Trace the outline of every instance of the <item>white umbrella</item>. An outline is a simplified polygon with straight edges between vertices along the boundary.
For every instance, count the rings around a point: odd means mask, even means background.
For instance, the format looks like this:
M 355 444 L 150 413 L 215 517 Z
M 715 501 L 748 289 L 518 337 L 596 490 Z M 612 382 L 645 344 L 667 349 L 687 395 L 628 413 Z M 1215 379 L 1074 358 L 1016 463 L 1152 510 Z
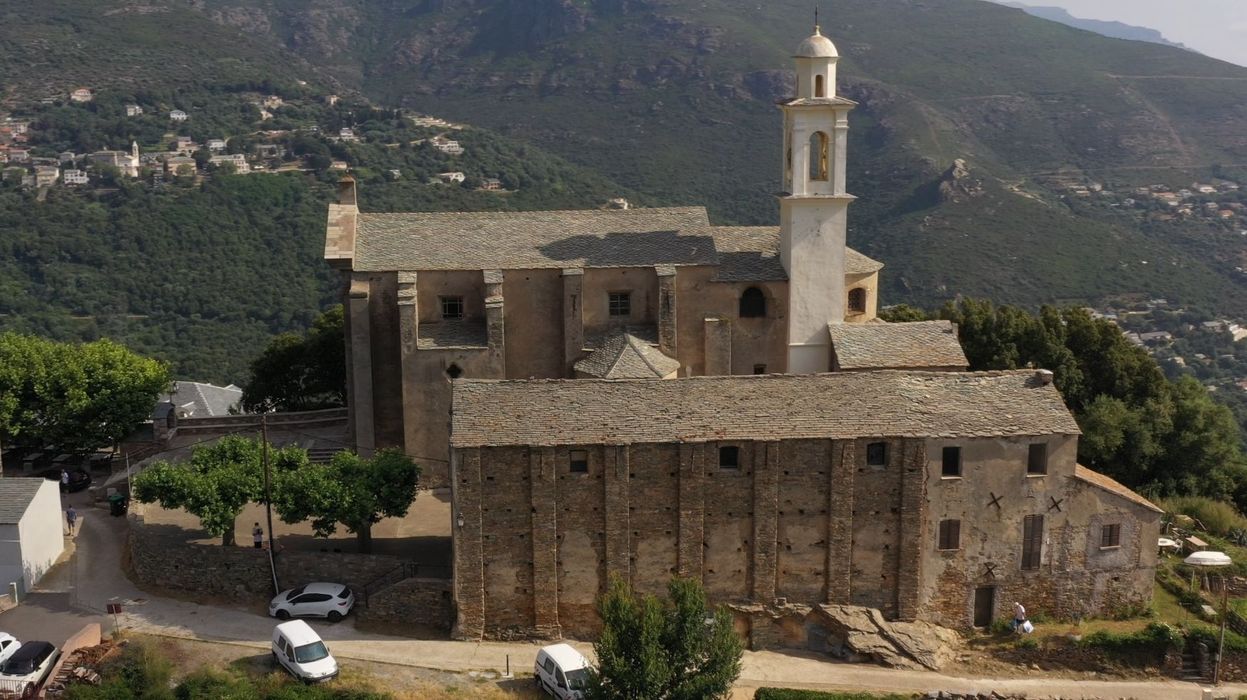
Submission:
M 1205 567 L 1222 567 L 1231 565 L 1232 561 L 1230 557 L 1223 552 L 1209 551 L 1199 551 L 1192 554 L 1185 558 L 1184 563 L 1192 566 Z

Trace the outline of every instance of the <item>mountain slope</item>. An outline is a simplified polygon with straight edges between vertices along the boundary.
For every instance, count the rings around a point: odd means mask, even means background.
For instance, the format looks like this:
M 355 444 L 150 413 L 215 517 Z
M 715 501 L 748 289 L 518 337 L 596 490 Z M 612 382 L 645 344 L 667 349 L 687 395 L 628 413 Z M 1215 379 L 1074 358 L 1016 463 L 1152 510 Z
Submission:
M 841 51 L 841 91 L 862 104 L 852 115 L 850 187 L 861 199 L 854 206 L 851 242 L 888 261 L 889 300 L 937 301 L 954 294 L 999 290 L 999 300 L 1025 303 L 1137 293 L 1162 294 L 1230 313 L 1247 313 L 1247 303 L 1231 263 L 1122 223 L 1076 216 L 1040 180 L 1055 171 L 1074 171 L 1124 188 L 1153 181 L 1181 186 L 1219 166 L 1220 174 L 1247 173 L 1247 70 L 1178 49 L 1102 38 L 978 0 L 839 0 L 823 25 Z M 810 31 L 808 2 L 780 0 L 761 5 L 743 0 L 463 0 L 196 0 L 205 15 L 245 31 L 272 37 L 376 99 L 477 122 L 545 147 L 666 203 L 705 203 L 719 222 L 773 223 L 781 136 L 774 100 L 788 92 L 791 49 Z M 993 216 L 985 217 L 983 207 L 937 203 L 915 210 L 919 195 L 958 157 L 990 185 Z M 1073 255 L 1012 262 L 999 256 L 1020 247 L 1037 215 L 1046 225 L 1044 248 L 1101 250 L 1107 259 Z M 929 232 L 932 217 L 974 244 L 943 247 Z M 1144 255 L 1184 261 L 1178 271 L 1150 264 L 1128 274 L 1119 272 Z
M 1063 8 L 1051 6 L 1032 6 L 1017 2 L 999 2 L 1005 5 L 1023 10 L 1033 16 L 1056 22 L 1075 28 L 1093 32 L 1105 37 L 1161 44 L 1186 49 L 1184 45 L 1170 41 L 1159 31 L 1151 28 L 1136 26 L 1117 21 L 1098 20 L 1075 17 Z

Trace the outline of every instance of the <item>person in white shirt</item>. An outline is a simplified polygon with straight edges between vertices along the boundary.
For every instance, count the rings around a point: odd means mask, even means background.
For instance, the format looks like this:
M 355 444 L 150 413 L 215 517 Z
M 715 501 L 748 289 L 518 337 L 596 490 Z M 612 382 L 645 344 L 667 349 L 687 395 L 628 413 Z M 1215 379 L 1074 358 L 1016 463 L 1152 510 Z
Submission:
M 1014 601 L 1014 615 L 1011 627 L 1014 631 L 1018 631 L 1026 621 L 1026 611 L 1020 602 Z

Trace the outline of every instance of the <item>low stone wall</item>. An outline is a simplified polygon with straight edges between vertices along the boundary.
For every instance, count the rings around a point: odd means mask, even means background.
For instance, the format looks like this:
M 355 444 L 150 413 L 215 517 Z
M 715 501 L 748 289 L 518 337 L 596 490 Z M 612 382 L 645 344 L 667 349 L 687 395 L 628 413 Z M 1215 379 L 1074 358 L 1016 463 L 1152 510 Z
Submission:
M 187 543 L 185 531 L 172 526 L 144 525 L 140 517 L 131 515 L 129 541 L 132 568 L 139 583 L 162 588 L 189 590 L 208 596 L 230 598 L 236 600 L 267 600 L 272 594 L 272 578 L 267 551 L 245 547 Z M 315 581 L 339 582 L 350 586 L 359 596 L 365 585 L 402 565 L 402 558 L 386 555 L 289 551 L 277 554 L 276 562 L 279 581 L 283 588 Z
M 357 608 L 357 615 L 360 620 L 391 622 L 397 621 L 446 631 L 450 630 L 453 620 L 453 608 L 451 594 L 451 581 L 446 579 L 408 578 L 369 596 L 365 607 Z

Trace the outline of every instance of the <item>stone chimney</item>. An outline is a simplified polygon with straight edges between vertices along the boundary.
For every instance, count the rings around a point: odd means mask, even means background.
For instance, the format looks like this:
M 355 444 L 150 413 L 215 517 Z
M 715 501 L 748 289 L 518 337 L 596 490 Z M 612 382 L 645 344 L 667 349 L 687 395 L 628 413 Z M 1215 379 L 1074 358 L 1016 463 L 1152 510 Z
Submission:
M 357 202 L 356 181 L 350 174 L 343 176 L 338 182 L 338 202 L 343 205 L 356 206 Z
M 1037 383 L 1042 386 L 1051 385 L 1054 379 L 1054 374 L 1052 371 L 1044 369 L 1040 369 L 1035 371 L 1035 379 Z

